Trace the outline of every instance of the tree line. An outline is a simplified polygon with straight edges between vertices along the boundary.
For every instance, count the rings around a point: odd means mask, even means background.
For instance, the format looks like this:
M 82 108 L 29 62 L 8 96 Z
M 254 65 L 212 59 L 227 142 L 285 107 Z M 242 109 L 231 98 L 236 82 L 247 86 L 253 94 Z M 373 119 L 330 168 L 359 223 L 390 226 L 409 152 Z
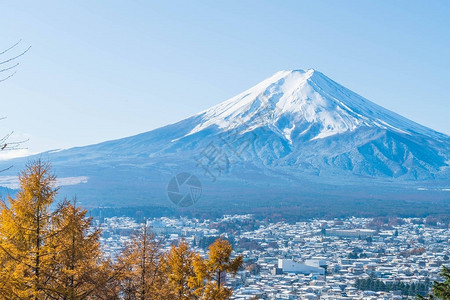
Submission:
M 225 285 L 226 274 L 235 275 L 242 265 L 243 256 L 234 257 L 231 243 L 220 238 L 210 245 L 207 256 L 203 257 L 198 253 L 190 248 L 187 242 L 182 240 L 171 246 L 170 251 L 163 251 L 161 241 L 155 238 L 145 225 L 124 248 L 114 261 L 103 253 L 100 243 L 101 231 L 93 226 L 93 220 L 87 216 L 87 210 L 77 206 L 76 200 L 71 201 L 65 200 L 52 209 L 58 189 L 49 163 L 38 160 L 27 165 L 19 177 L 20 187 L 16 195 L 0 202 L 0 299 L 7 299 L 161 299 L 229 299 L 233 291 Z
M 426 296 L 431 286 L 431 282 L 427 279 L 425 282 L 420 282 L 416 284 L 411 282 L 411 284 L 402 282 L 391 282 L 385 283 L 379 279 L 373 278 L 369 278 L 367 279 L 356 279 L 355 283 L 355 287 L 361 290 L 380 291 L 387 291 L 385 292 L 394 291 L 401 291 L 402 295 L 406 295 L 413 296 L 419 295 Z
M 395 282 L 385 283 L 382 281 L 373 277 L 366 279 L 356 279 L 355 283 L 355 287 L 361 290 L 382 291 L 401 291 L 402 295 L 412 296 L 416 296 L 417 299 L 441 299 L 446 300 L 450 299 L 450 268 L 443 265 L 440 275 L 444 279 L 440 282 L 436 281 L 432 282 L 428 279 L 423 282 L 409 284 L 401 282 Z

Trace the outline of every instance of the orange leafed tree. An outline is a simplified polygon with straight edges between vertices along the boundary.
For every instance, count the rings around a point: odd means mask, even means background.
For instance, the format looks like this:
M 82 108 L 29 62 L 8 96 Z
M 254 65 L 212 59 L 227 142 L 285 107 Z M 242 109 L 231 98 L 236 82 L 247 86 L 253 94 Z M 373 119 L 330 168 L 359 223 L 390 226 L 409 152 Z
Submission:
M 108 262 L 101 258 L 102 253 L 99 245 L 100 231 L 92 228 L 91 219 L 86 217 L 86 211 L 65 200 L 56 210 L 51 211 L 50 206 L 53 202 L 57 193 L 56 178 L 51 172 L 51 165 L 39 160 L 28 164 L 19 177 L 20 187 L 15 198 L 9 197 L 7 202 L 0 201 L 0 299 L 93 299 L 104 293 L 104 289 L 114 275 Z
M 68 299 L 72 300 L 89 298 L 104 287 L 114 274 L 108 269 L 109 265 L 107 261 L 101 258 L 102 254 L 99 241 L 101 233 L 99 229 L 93 228 L 92 223 L 92 219 L 86 217 L 87 210 L 76 206 L 76 201 L 70 202 L 65 200 L 58 208 L 52 219 L 52 222 L 55 233 L 49 240 L 49 245 L 52 250 L 51 258 L 54 263 L 52 267 L 48 282 L 45 287 L 45 293 L 52 299 Z
M 148 231 L 145 223 L 140 231 L 124 249 L 117 262 L 117 269 L 120 270 L 120 274 L 116 282 L 125 299 L 138 299 L 142 300 L 153 299 L 168 299 L 167 296 L 168 293 L 166 279 L 161 266 L 161 262 L 163 258 L 160 242 L 156 241 L 154 235 Z
M 20 187 L 15 197 L 8 197 L 6 201 L 0 201 L 0 299 L 65 299 L 69 300 L 82 299 L 112 299 L 169 300 L 208 299 L 223 300 L 231 298 L 232 290 L 225 285 L 226 274 L 235 275 L 242 264 L 242 256 L 232 257 L 232 245 L 227 241 L 220 238 L 211 245 L 206 258 L 191 249 L 186 241 L 182 240 L 177 245 L 173 245 L 167 253 L 162 252 L 162 242 L 149 232 L 146 224 L 124 249 L 114 263 L 104 258 L 100 243 L 101 231 L 93 227 L 91 218 L 86 217 L 87 211 L 77 206 L 75 199 L 72 203 L 64 199 L 53 212 L 50 208 L 57 194 L 56 178 L 51 172 L 50 164 L 38 160 L 27 165 L 25 170 L 19 175 Z
M 50 224 L 52 215 L 49 208 L 57 192 L 55 176 L 50 171 L 50 165 L 39 160 L 34 163 L 28 164 L 19 177 L 20 187 L 15 199 L 8 196 L 8 203 L 1 201 L 0 206 L 0 260 L 1 264 L 0 279 L 0 298 L 9 299 L 25 298 L 40 299 L 44 298 L 44 292 L 43 288 L 48 280 L 52 265 L 51 257 L 52 253 L 48 241 L 55 232 Z
M 185 240 L 181 240 L 178 245 L 172 245 L 170 251 L 166 254 L 163 267 L 165 270 L 166 275 L 168 279 L 168 286 L 171 293 L 171 299 L 183 300 L 192 299 L 197 299 L 199 295 L 195 294 L 196 286 L 189 284 L 195 276 L 193 263 L 195 255 L 193 251 L 189 249 L 189 246 Z
M 221 300 L 230 299 L 233 290 L 225 286 L 226 275 L 230 274 L 234 276 L 243 264 L 243 256 L 240 255 L 233 259 L 232 256 L 233 249 L 231 244 L 226 239 L 218 238 L 209 248 L 208 257 L 205 261 L 206 269 L 206 278 L 208 281 L 204 288 L 203 299 L 214 299 Z

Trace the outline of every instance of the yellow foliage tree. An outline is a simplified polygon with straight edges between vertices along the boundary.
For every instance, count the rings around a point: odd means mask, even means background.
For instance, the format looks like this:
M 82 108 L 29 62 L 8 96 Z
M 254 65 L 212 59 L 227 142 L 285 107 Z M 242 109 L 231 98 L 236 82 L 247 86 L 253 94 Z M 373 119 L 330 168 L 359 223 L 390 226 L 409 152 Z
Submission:
M 172 245 L 170 250 L 165 257 L 164 266 L 165 272 L 168 279 L 168 287 L 171 292 L 170 299 L 184 300 L 191 299 L 197 299 L 198 295 L 194 292 L 196 287 L 193 280 L 195 276 L 193 263 L 194 259 L 198 259 L 194 252 L 189 249 L 189 246 L 185 240 L 181 240 L 178 245 L 179 246 Z
M 206 270 L 205 274 L 206 284 L 205 283 L 202 299 L 206 299 L 225 300 L 230 298 L 233 290 L 225 286 L 225 280 L 227 274 L 235 275 L 243 263 L 243 257 L 241 254 L 232 260 L 232 251 L 233 253 L 232 245 L 226 240 L 219 238 L 214 243 L 209 246 L 208 258 L 204 260 L 204 265 L 198 269 Z
M 206 299 L 223 300 L 231 298 L 232 290 L 225 286 L 226 273 L 235 275 L 242 264 L 242 255 L 232 259 L 232 247 L 229 242 L 220 238 L 209 247 L 208 258 L 203 258 L 197 253 L 191 250 L 186 241 L 181 240 L 177 246 L 173 245 L 168 253 L 162 253 L 161 244 L 148 230 L 146 224 L 139 233 L 125 248 L 114 264 L 110 260 L 104 259 L 99 242 L 101 231 L 92 227 L 92 219 L 86 217 L 87 211 L 76 206 L 76 202 L 63 201 L 54 212 L 49 209 L 58 191 L 56 184 L 56 178 L 51 172 L 51 165 L 39 160 L 27 165 L 25 170 L 19 176 L 20 188 L 15 198 L 9 197 L 7 202 L 0 200 L 0 299 L 65 299 L 69 300 L 88 299 L 171 300 Z
M 51 214 L 49 207 L 57 193 L 55 176 L 50 173 L 50 164 L 38 160 L 27 165 L 25 170 L 19 175 L 20 188 L 15 199 L 8 197 L 8 203 L 1 201 L 0 206 L 0 259 L 2 266 L 0 273 L 0 297 L 6 299 L 43 299 L 45 296 L 43 288 L 48 280 L 52 265 L 51 256 L 51 250 L 48 244 L 48 239 L 55 234 L 54 229 L 50 226 Z
M 56 212 L 52 218 L 52 223 L 55 233 L 49 240 L 49 246 L 52 250 L 52 260 L 54 264 L 51 270 L 51 275 L 45 287 L 45 293 L 52 299 L 66 299 L 71 300 L 92 298 L 98 290 L 104 287 L 114 274 L 108 272 L 108 262 L 103 259 L 99 241 L 101 233 L 99 229 L 92 228 L 92 218 L 86 218 L 87 210 L 76 206 L 76 200 L 71 203 L 66 200 L 60 204 Z
M 194 291 L 194 295 L 199 299 L 201 299 L 203 295 L 204 292 L 205 280 L 207 278 L 208 272 L 207 267 L 203 258 L 197 253 L 193 253 L 192 260 L 192 266 L 194 275 L 189 277 L 188 282 L 189 287 Z
M 89 299 L 102 298 L 106 286 L 114 275 L 108 261 L 101 259 L 102 254 L 99 243 L 100 231 L 92 228 L 92 220 L 86 217 L 86 211 L 65 200 L 53 213 L 50 209 L 58 190 L 56 186 L 56 178 L 51 172 L 51 164 L 38 160 L 27 165 L 25 170 L 19 175 L 20 187 L 15 198 L 8 197 L 8 202 L 0 201 L 0 299 Z
M 117 265 L 120 270 L 120 274 L 118 282 L 121 291 L 125 299 L 139 299 L 143 300 L 152 299 L 167 299 L 167 292 L 165 278 L 161 265 L 162 256 L 160 242 L 156 241 L 154 235 L 148 231 L 146 224 L 144 224 L 141 230 L 124 249 L 118 260 Z

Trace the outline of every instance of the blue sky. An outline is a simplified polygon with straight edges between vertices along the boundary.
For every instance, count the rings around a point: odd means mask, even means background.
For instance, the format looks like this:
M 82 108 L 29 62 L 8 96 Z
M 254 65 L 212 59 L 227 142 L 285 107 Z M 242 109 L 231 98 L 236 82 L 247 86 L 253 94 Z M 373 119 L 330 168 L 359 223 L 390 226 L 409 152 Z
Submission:
M 84 145 L 140 133 L 177 121 L 225 100 L 250 87 L 279 70 L 315 68 L 340 83 L 374 102 L 433 129 L 450 134 L 449 102 L 450 64 L 450 1 L 175 1 L 0 1 L 0 50 L 22 39 L 18 52 L 31 44 L 31 50 L 21 59 L 17 74 L 11 79 L 0 84 L 1 115 L 8 118 L 2 121 L 2 131 L 14 130 L 18 137 L 29 137 L 28 151 L 33 153 L 50 149 Z

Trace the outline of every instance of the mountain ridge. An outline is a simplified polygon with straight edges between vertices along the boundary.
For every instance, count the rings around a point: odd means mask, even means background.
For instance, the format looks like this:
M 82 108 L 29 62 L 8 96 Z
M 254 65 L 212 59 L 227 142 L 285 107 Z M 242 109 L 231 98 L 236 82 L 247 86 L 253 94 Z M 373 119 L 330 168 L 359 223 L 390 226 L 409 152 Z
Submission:
M 217 179 L 222 185 L 213 196 L 220 200 L 223 187 L 233 195 L 248 191 L 250 200 L 256 197 L 283 197 L 284 190 L 302 191 L 302 181 L 317 187 L 317 191 L 308 189 L 308 193 L 321 197 L 320 187 L 329 186 L 331 191 L 336 188 L 346 190 L 351 194 L 364 195 L 363 190 L 353 191 L 358 186 L 366 186 L 392 184 L 392 190 L 408 189 L 408 193 L 429 185 L 442 190 L 449 187 L 450 137 L 414 122 L 384 108 L 362 97 L 314 69 L 280 71 L 236 96 L 182 120 L 141 134 L 87 146 L 47 152 L 38 156 L 50 159 L 57 173 L 64 177 L 86 177 L 88 181 L 66 187 L 66 191 L 76 191 L 91 203 L 106 199 L 116 204 L 125 198 L 134 198 L 129 202 L 140 203 L 149 197 L 162 203 L 166 200 L 165 187 L 172 176 L 180 172 L 195 173 L 208 187 L 212 171 L 201 167 L 202 155 L 213 146 L 216 152 L 214 157 L 206 162 L 210 167 L 222 164 L 220 170 L 215 170 L 213 182 Z M 9 175 L 21 168 L 27 159 L 12 160 L 16 168 L 9 171 Z M 294 199 L 292 195 L 284 196 Z

